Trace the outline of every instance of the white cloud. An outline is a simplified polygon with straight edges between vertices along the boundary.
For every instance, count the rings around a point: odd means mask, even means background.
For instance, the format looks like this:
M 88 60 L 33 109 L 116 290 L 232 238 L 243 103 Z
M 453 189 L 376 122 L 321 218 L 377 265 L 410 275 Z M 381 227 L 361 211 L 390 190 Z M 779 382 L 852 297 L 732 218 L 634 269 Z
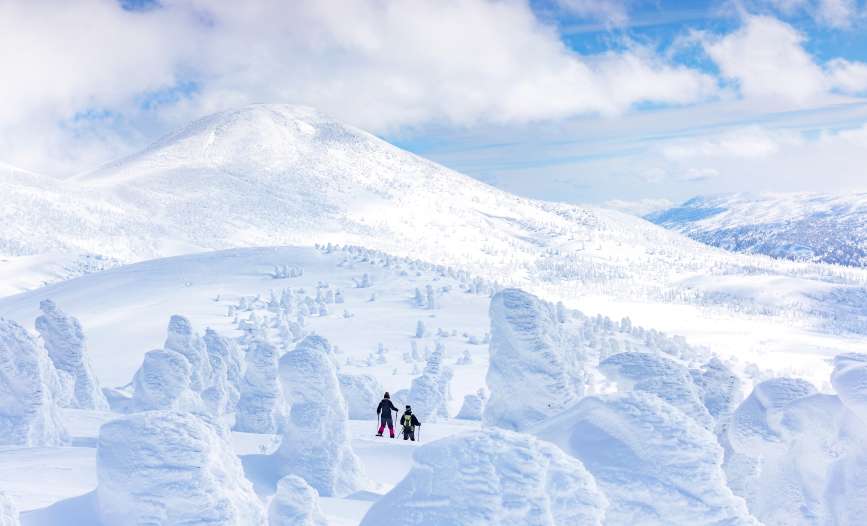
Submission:
M 791 16 L 803 13 L 811 17 L 819 24 L 836 29 L 851 29 L 858 18 L 858 8 L 856 0 L 758 0 L 752 4 L 759 8 L 769 6 L 779 13 L 785 16 Z
M 628 22 L 629 18 L 628 8 L 625 2 L 620 0 L 556 0 L 557 4 L 566 10 L 580 17 L 588 18 L 601 21 L 612 26 L 623 26 Z
M 709 36 L 705 34 L 698 36 L 707 54 L 715 62 L 723 76 L 736 81 L 743 96 L 762 98 L 783 98 L 793 103 L 804 105 L 830 93 L 857 94 L 867 90 L 867 64 L 839 59 L 831 60 L 823 67 L 802 47 L 807 37 L 793 27 L 773 17 L 747 15 L 740 29 L 723 36 Z
M 430 123 L 464 126 L 480 123 L 517 123 L 595 113 L 618 114 L 641 102 L 694 103 L 715 94 L 715 79 L 698 71 L 672 65 L 647 50 L 635 49 L 593 57 L 580 56 L 563 45 L 555 29 L 540 22 L 525 1 L 455 0 L 315 0 L 238 2 L 194 0 L 163 0 L 163 8 L 135 13 L 122 11 L 114 0 L 46 1 L 36 2 L 0 2 L 0 50 L 5 77 L 15 81 L 0 83 L 0 157 L 23 166 L 59 169 L 47 160 L 62 160 L 62 168 L 79 169 L 141 143 L 141 137 L 130 130 L 156 134 L 203 114 L 252 102 L 287 102 L 313 105 L 334 116 L 380 133 Z M 138 108 L 141 97 L 154 90 L 171 89 L 179 80 L 196 82 L 196 91 L 144 112 Z M 109 121 L 90 127 L 86 118 L 70 130 L 67 120 L 90 107 L 111 112 Z
M 729 130 L 713 136 L 675 140 L 661 146 L 660 151 L 662 157 L 668 160 L 677 161 L 700 158 L 726 157 L 744 159 L 767 157 L 778 152 L 783 145 L 800 143 L 800 138 L 799 134 L 777 131 L 771 131 L 761 127 L 754 126 L 744 128 Z

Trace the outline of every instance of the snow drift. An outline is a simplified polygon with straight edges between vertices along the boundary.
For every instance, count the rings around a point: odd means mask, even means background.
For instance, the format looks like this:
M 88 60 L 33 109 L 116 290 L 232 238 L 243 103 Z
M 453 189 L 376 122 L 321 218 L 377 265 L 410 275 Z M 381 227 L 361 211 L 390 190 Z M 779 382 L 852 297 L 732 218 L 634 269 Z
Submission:
M 505 526 L 602 525 L 607 502 L 590 475 L 580 462 L 551 445 L 529 436 L 498 429 L 487 430 L 446 438 L 424 446 L 415 452 L 413 469 L 395 488 L 372 506 L 362 522 L 361 526 L 375 526 L 396 521 L 409 526 L 438 526 L 447 525 L 480 526 L 495 524 Z
M 167 411 L 149 411 L 126 416 L 104 424 L 99 433 L 97 456 L 98 487 L 96 491 L 98 512 L 104 524 L 114 526 L 136 526 L 144 524 L 208 524 L 228 526 L 245 526 L 265 524 L 264 510 L 250 483 L 244 476 L 241 463 L 226 440 L 216 430 L 192 414 Z

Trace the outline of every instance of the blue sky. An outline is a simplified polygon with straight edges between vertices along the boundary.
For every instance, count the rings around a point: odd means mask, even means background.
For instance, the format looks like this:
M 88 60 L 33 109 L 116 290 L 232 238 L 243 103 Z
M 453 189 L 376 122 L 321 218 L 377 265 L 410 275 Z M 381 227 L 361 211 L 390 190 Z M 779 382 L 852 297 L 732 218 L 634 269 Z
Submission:
M 401 146 L 507 190 L 538 198 L 579 202 L 612 202 L 627 209 L 658 206 L 698 194 L 739 191 L 845 191 L 865 188 L 862 166 L 867 165 L 867 12 L 863 0 L 746 0 L 711 2 L 616 0 L 261 0 L 246 2 L 183 0 L 82 0 L 78 2 L 49 1 L 0 3 L 0 49 L 10 50 L 2 62 L 7 77 L 17 79 L 0 87 L 0 160 L 60 177 L 80 172 L 136 150 L 195 118 L 254 102 L 304 103 Z

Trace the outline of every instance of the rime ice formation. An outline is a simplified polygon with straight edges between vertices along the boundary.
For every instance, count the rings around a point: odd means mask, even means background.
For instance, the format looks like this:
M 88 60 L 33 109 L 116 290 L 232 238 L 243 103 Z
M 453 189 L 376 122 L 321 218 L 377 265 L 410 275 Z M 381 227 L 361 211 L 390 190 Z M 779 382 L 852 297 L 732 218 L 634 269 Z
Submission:
M 179 315 L 173 315 L 170 319 L 166 341 L 163 349 L 180 353 L 187 359 L 190 365 L 191 377 L 191 388 L 199 393 L 210 385 L 212 371 L 204 341 L 194 331 L 188 319 Z
M 246 373 L 241 386 L 240 400 L 237 407 L 235 430 L 256 433 L 274 433 L 278 431 L 279 423 L 284 411 L 284 402 L 278 374 L 278 364 L 279 352 L 276 347 L 262 340 L 257 340 L 248 348 L 246 356 Z
M 0 526 L 20 526 L 19 517 L 19 513 L 12 498 L 1 492 L 0 493 Z
M 266 523 L 264 510 L 249 481 L 245 478 L 241 463 L 228 442 L 212 427 L 192 414 L 167 411 L 149 411 L 125 416 L 104 424 L 100 430 L 97 453 L 98 486 L 96 492 L 98 513 L 105 524 L 113 526 L 130 526 L 146 524 L 202 524 L 232 526 L 260 525 Z
M 749 514 L 744 503 L 728 489 L 722 468 L 723 450 L 712 433 L 680 410 L 652 394 L 637 390 L 628 393 L 598 397 L 586 397 L 562 414 L 541 425 L 538 435 L 557 444 L 565 451 L 578 458 L 593 475 L 610 502 L 606 517 L 607 524 L 669 525 L 674 524 L 706 525 L 729 524 L 757 525 Z
M 46 349 L 57 371 L 64 394 L 63 401 L 65 406 L 82 409 L 109 410 L 108 403 L 91 368 L 86 349 L 86 340 L 78 320 L 62 311 L 50 300 L 44 300 L 39 303 L 42 314 L 35 321 L 36 329 L 42 337 Z
M 319 494 L 301 478 L 292 474 L 279 480 L 275 494 L 271 501 L 268 512 L 268 526 L 328 526 L 319 504 Z
M 288 413 L 280 447 L 275 455 L 282 473 L 298 475 L 319 492 L 323 496 L 343 496 L 360 489 L 363 478 L 362 466 L 351 447 L 347 427 L 347 406 L 342 394 L 334 366 L 328 354 L 329 345 L 327 340 L 312 334 L 300 342 L 295 349 L 282 356 L 279 363 L 279 377 L 288 407 Z
M 491 329 L 490 362 L 487 378 L 490 398 L 484 409 L 484 419 L 487 424 L 514 430 L 528 429 L 537 423 L 560 412 L 583 394 L 582 376 L 575 357 L 563 348 L 563 336 L 554 306 L 518 289 L 504 289 L 492 298 L 490 308 Z
M 600 370 L 610 379 L 617 383 L 620 393 L 631 390 L 644 391 L 654 394 L 678 408 L 701 424 L 709 429 L 713 427 L 712 418 L 703 403 L 701 392 L 695 385 L 688 369 L 669 358 L 654 354 L 642 352 L 626 352 L 613 355 L 602 361 L 599 365 Z
M 342 395 L 347 402 L 349 419 L 372 420 L 377 419 L 376 408 L 384 393 L 384 389 L 377 379 L 371 375 L 356 375 L 338 374 Z
M 726 471 L 732 488 L 746 499 L 753 514 L 767 526 L 827 524 L 854 524 L 862 522 L 867 510 L 867 477 L 864 470 L 867 465 L 867 427 L 857 412 L 867 388 L 853 373 L 867 355 L 844 354 L 836 358 L 832 381 L 840 396 L 816 393 L 811 385 L 801 380 L 781 378 L 766 381 L 756 386 L 751 394 L 735 411 L 726 436 L 731 449 L 726 464 Z
M 214 329 L 207 328 L 203 338 L 212 367 L 216 367 L 217 358 L 222 362 L 226 369 L 225 373 L 227 394 L 227 406 L 230 411 L 236 407 L 240 398 L 240 389 L 243 381 L 245 368 L 244 363 L 245 358 L 243 353 L 233 341 L 221 336 Z
M 414 526 L 459 525 L 480 526 L 491 524 L 512 526 L 603 525 L 607 500 L 582 464 L 552 445 L 530 436 L 493 428 L 451 437 L 424 446 L 414 454 L 415 465 L 406 477 L 392 490 L 370 508 L 361 525 L 372 526 L 398 521 L 401 525 Z
M 33 336 L 15 322 L 0 318 L 0 445 L 10 445 L 30 447 L 63 445 L 68 439 L 58 411 L 54 396 L 61 389 L 56 372 L 45 350 Z
M 450 395 L 450 384 L 452 377 L 452 370 L 443 364 L 445 351 L 443 346 L 437 345 L 436 349 L 430 354 L 425 367 L 421 375 L 412 380 L 408 402 L 412 407 L 413 411 L 422 422 L 429 421 L 435 421 L 440 418 L 448 418 L 448 402 Z
M 716 422 L 716 431 L 720 432 L 721 425 L 727 422 L 743 398 L 740 379 L 723 363 L 715 356 L 700 368 L 690 370 L 693 381 L 700 392 L 702 401 L 709 414 Z
M 146 353 L 141 366 L 133 380 L 133 395 L 130 405 L 131 411 L 167 410 L 194 411 L 201 407 L 200 395 L 191 389 L 191 367 L 189 361 L 182 354 L 169 350 L 154 350 Z
M 459 412 L 456 417 L 457 419 L 474 420 L 481 420 L 485 399 L 484 391 L 480 389 L 478 393 L 465 395 L 463 403 Z

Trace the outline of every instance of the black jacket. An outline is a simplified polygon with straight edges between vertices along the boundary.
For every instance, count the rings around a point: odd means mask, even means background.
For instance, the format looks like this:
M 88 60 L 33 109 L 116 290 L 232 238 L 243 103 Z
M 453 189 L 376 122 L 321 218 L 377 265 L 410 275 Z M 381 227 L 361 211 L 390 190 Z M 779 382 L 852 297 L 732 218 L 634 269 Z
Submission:
M 396 408 L 390 399 L 384 398 L 379 404 L 377 408 L 377 414 L 389 415 L 390 411 L 399 412 L 398 408 Z
M 421 425 L 419 421 L 413 413 L 409 412 L 404 412 L 399 421 L 400 425 L 404 427 L 415 427 Z M 410 418 L 410 426 L 406 426 L 405 420 L 408 415 Z

